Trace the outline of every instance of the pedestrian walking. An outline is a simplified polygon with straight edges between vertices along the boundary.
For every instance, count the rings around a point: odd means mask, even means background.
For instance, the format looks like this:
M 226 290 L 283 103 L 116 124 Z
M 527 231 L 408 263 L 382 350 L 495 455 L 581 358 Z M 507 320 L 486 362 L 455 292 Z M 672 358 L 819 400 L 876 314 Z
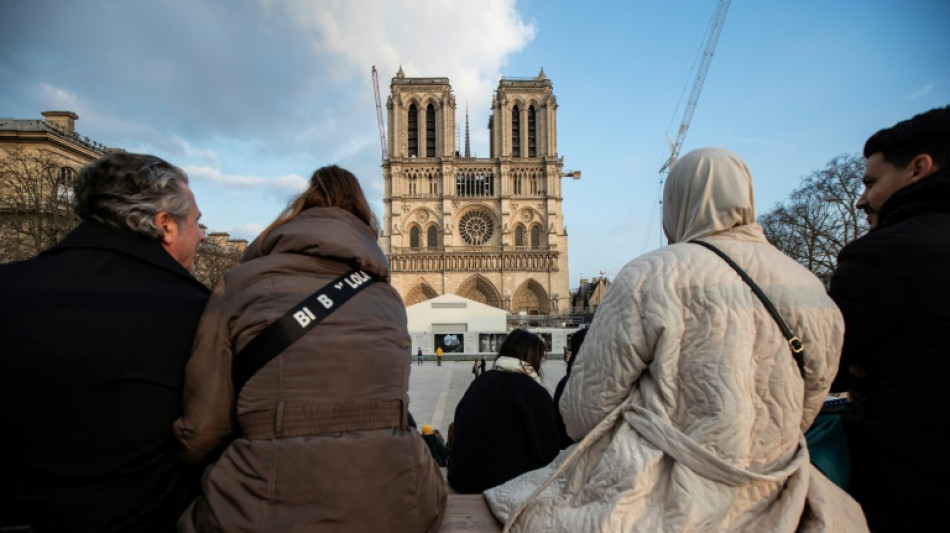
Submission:
M 422 348 L 420 347 L 417 352 L 417 366 L 421 366 L 423 361 L 423 357 Z

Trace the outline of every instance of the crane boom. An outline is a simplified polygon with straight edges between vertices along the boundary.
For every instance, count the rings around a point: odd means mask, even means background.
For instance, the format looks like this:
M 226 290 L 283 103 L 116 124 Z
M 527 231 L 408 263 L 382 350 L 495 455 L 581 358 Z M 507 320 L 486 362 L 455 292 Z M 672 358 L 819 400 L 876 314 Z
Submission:
M 374 64 L 372 67 L 372 77 L 373 81 L 376 107 L 379 132 L 381 147 L 381 155 L 382 161 L 388 160 L 388 153 L 386 139 L 385 129 L 382 112 L 377 71 Z
M 675 141 L 670 141 L 671 155 L 661 168 L 660 173 L 667 171 L 678 159 L 678 155 L 683 144 L 699 99 L 704 83 L 724 22 L 731 0 L 719 0 L 706 35 L 705 43 L 700 64 L 695 75 L 691 91 Z

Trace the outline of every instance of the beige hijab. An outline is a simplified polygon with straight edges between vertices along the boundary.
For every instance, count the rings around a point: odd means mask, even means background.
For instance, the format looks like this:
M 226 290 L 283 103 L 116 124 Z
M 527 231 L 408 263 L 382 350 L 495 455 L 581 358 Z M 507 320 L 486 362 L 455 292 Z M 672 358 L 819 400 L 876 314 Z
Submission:
M 728 150 L 720 148 L 702 148 L 686 153 L 671 169 L 666 181 L 663 196 L 663 229 L 671 243 L 683 242 L 704 237 L 733 227 L 755 223 L 754 195 L 751 175 L 746 165 L 739 156 Z

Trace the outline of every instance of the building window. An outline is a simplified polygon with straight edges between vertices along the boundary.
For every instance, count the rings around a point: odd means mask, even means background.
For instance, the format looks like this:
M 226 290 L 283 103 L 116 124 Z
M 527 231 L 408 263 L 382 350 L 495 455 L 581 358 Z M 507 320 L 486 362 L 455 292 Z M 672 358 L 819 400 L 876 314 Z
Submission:
M 523 226 L 519 224 L 515 229 L 515 246 L 520 247 L 524 246 L 524 235 L 525 231 Z
M 430 250 L 437 249 L 438 247 L 438 241 L 437 230 L 434 225 L 428 228 L 427 233 L 427 245 Z
M 494 230 L 494 224 L 491 216 L 486 212 L 479 210 L 472 210 L 461 217 L 458 227 L 460 235 L 467 244 L 475 246 L 481 245 L 487 242 L 493 234 Z
M 419 248 L 420 232 L 419 228 L 417 226 L 413 226 L 410 230 L 410 248 Z
M 521 175 L 515 175 L 512 180 L 512 184 L 513 188 L 512 194 L 517 195 L 522 195 L 522 179 Z
M 534 106 L 530 106 L 528 112 L 528 157 L 537 157 L 536 127 L 536 118 Z
M 531 248 L 538 248 L 540 244 L 540 226 L 536 225 L 531 228 Z
M 489 173 L 482 174 L 483 171 L 478 169 L 463 169 L 457 174 L 456 193 L 459 196 L 490 196 L 494 195 L 493 176 Z
M 426 157 L 435 157 L 436 153 L 435 115 L 434 105 L 429 104 L 426 109 Z
M 408 194 L 413 195 L 417 194 L 417 179 L 415 175 L 413 175 L 408 177 Z
M 414 103 L 409 107 L 408 114 L 408 130 L 407 134 L 408 146 L 408 157 L 418 157 L 418 110 Z
M 512 114 L 512 157 L 521 157 L 520 142 L 520 113 L 519 108 L 517 105 L 513 107 Z

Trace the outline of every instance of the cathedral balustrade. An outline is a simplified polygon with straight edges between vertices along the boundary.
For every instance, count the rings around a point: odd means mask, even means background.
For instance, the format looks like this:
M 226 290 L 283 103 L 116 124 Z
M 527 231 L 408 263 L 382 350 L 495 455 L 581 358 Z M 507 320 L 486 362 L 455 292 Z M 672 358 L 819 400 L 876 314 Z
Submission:
M 432 253 L 413 254 L 399 253 L 394 253 L 391 258 L 391 268 L 393 272 L 443 272 L 450 271 L 473 272 L 504 271 L 559 272 L 558 259 L 558 253 L 497 253 L 476 255 Z

